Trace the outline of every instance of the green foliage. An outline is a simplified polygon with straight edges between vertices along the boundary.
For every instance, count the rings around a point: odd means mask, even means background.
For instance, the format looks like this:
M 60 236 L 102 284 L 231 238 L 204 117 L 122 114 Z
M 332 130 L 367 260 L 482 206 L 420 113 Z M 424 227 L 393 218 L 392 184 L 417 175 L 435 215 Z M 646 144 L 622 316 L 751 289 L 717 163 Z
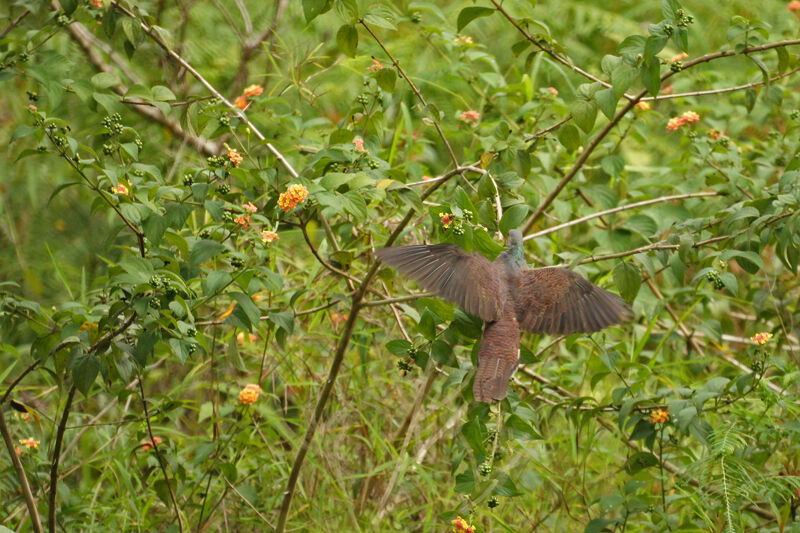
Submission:
M 197 530 L 446 531 L 458 515 L 481 531 L 796 531 L 800 466 L 797 271 L 800 260 L 800 103 L 795 13 L 768 1 L 715 3 L 643 2 L 361 2 L 354 0 L 187 3 L 62 1 L 57 12 L 48 3 L 12 2 L 0 6 L 0 134 L 8 143 L 0 161 L 0 418 L 6 461 L 0 462 L 0 531 L 77 530 Z M 635 320 L 597 333 L 556 338 L 523 334 L 520 367 L 505 401 L 491 406 L 474 402 L 471 393 L 483 323 L 449 303 L 430 297 L 375 262 L 371 251 L 388 243 L 451 242 L 494 259 L 510 229 L 527 232 L 526 259 L 534 266 L 564 264 L 631 303 Z

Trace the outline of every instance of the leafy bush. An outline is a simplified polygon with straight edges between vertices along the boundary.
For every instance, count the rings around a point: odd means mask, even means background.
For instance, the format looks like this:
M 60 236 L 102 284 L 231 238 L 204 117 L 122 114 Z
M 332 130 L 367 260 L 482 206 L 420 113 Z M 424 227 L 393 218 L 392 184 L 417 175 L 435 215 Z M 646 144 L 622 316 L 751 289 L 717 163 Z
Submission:
M 0 531 L 153 530 L 493 531 L 798 531 L 798 288 L 800 255 L 797 58 L 799 2 L 584 2 L 359 2 L 352 0 L 192 3 L 63 0 L 53 3 L 16 0 L 0 8 L 0 131 L 10 143 L 0 163 L 3 208 L 0 298 L 0 426 L 7 453 L 0 472 Z M 523 228 L 532 266 L 564 264 L 632 303 L 635 321 L 591 335 L 523 336 L 520 366 L 507 399 L 494 405 L 473 402 L 471 387 L 482 328 L 481 320 L 423 292 L 373 259 L 379 245 L 450 241 L 494 259 L 511 228 Z

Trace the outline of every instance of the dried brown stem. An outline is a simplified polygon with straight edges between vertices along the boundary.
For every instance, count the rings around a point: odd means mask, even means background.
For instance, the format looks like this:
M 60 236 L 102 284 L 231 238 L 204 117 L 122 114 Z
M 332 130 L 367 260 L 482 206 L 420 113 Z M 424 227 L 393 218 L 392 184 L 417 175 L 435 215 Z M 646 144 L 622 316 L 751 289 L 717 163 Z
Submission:
M 58 471 L 64 434 L 70 410 L 76 391 L 76 387 L 73 383 L 70 387 L 60 421 L 57 429 L 50 472 L 49 502 L 48 517 L 48 526 L 50 533 L 55 533 L 57 529 L 56 512 L 56 503 L 58 480 Z
M 8 452 L 19 482 L 21 491 L 26 503 L 33 530 L 37 533 L 41 533 L 44 531 L 33 494 L 22 464 L 14 446 L 2 408 L 0 406 L 0 433 L 6 446 Z

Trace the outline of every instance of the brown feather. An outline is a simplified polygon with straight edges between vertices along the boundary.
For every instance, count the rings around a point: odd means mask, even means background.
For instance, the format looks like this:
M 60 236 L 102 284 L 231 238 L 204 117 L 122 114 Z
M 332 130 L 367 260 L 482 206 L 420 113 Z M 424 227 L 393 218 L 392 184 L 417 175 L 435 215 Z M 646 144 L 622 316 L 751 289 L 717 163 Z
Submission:
M 629 307 L 621 298 L 593 284 L 579 275 L 563 268 L 541 268 L 533 270 L 524 270 L 518 274 L 514 283 L 515 289 L 513 293 L 517 317 L 521 328 L 535 333 L 568 334 L 579 332 L 590 333 L 629 319 L 631 315 Z
M 455 244 L 437 244 L 379 248 L 375 253 L 382 261 L 414 280 L 420 285 L 441 297 L 458 305 L 468 312 L 478 316 L 488 322 L 498 319 L 502 303 L 500 296 L 501 288 L 501 278 L 498 268 L 479 253 L 468 254 Z
M 490 402 L 506 398 L 509 381 L 519 365 L 520 329 L 513 311 L 509 305 L 509 309 L 500 320 L 486 323 L 479 351 L 478 368 L 474 383 L 473 389 L 475 400 L 481 402 Z

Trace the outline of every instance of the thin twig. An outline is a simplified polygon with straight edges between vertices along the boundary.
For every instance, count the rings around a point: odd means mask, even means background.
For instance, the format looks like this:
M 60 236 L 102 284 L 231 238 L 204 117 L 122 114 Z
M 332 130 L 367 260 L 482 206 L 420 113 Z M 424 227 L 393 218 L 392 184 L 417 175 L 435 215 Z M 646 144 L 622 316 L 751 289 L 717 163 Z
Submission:
M 638 202 L 631 204 L 610 209 L 589 215 L 525 236 L 523 240 L 528 240 L 544 236 L 587 221 L 596 218 L 615 213 L 644 206 L 676 200 L 690 198 L 716 196 L 721 194 L 712 190 L 705 192 L 701 192 L 684 194 L 667 196 Z
M 69 389 L 65 406 L 57 429 L 50 472 L 49 502 L 48 517 L 48 525 L 50 533 L 55 533 L 57 528 L 56 515 L 56 503 L 58 480 L 58 470 L 60 459 L 62 443 L 70 409 L 76 392 L 76 387 L 73 383 Z
M 12 30 L 26 17 L 30 14 L 30 10 L 26 9 L 3 30 L 0 34 L 0 39 L 4 38 L 8 33 Z
M 43 528 L 34 497 L 22 464 L 12 440 L 2 408 L 0 408 L 0 431 L 16 473 L 25 502 L 30 516 L 33 529 L 36 533 L 43 533 Z

